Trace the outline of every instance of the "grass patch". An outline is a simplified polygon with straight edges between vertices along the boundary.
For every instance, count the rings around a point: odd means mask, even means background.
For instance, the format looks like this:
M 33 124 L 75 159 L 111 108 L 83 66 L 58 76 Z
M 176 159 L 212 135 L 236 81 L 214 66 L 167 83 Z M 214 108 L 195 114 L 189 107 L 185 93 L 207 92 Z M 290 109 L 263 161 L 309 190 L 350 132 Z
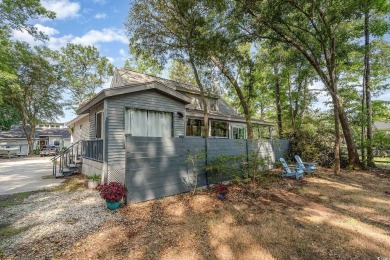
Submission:
M 13 227 L 10 225 L 0 225 L 0 237 L 1 239 L 5 239 L 16 235 L 25 231 L 32 227 L 33 226 L 29 226 L 18 228 Z
M 390 169 L 390 157 L 375 157 L 374 159 L 375 165 L 379 168 L 386 169 Z
M 0 208 L 7 207 L 15 206 L 18 205 L 23 204 L 23 200 L 28 197 L 39 192 L 40 191 L 27 191 L 29 192 L 24 192 L 13 194 L 8 195 L 4 195 L 0 196 Z
M 86 189 L 86 179 L 84 175 L 78 174 L 79 175 L 74 175 L 66 179 L 65 180 L 65 181 L 58 186 L 47 191 L 80 191 Z
M 40 191 L 29 191 L 27 192 L 23 192 L 15 194 L 14 193 L 14 197 L 17 199 L 20 199 L 21 200 L 26 198 L 30 196 L 31 195 L 38 193 Z

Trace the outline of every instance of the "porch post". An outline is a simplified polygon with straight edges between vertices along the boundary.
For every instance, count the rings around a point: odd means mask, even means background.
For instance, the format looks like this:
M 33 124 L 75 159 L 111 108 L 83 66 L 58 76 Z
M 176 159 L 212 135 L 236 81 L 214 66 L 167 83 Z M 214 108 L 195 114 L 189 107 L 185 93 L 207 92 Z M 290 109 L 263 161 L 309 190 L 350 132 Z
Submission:
M 108 139 L 108 122 L 109 120 L 107 114 L 107 99 L 105 99 L 104 102 L 103 116 L 104 124 L 103 143 L 103 168 L 102 179 L 102 183 L 107 183 L 108 179 L 108 143 L 107 145 Z

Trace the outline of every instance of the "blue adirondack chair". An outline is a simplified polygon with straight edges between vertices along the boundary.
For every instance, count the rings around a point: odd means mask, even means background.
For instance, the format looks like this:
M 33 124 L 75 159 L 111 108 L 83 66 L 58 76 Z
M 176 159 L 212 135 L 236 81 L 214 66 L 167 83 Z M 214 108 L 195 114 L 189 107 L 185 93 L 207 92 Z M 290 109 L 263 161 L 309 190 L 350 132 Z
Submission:
M 303 170 L 299 168 L 294 168 L 294 171 L 291 170 L 284 159 L 282 158 L 280 158 L 280 162 L 281 162 L 284 168 L 285 172 L 282 173 L 282 177 L 295 177 L 297 180 L 302 178 L 303 176 Z
M 316 169 L 316 163 L 307 162 L 303 162 L 300 157 L 299 155 L 295 155 L 294 157 L 297 163 L 299 168 L 304 172 L 311 173 L 315 173 Z

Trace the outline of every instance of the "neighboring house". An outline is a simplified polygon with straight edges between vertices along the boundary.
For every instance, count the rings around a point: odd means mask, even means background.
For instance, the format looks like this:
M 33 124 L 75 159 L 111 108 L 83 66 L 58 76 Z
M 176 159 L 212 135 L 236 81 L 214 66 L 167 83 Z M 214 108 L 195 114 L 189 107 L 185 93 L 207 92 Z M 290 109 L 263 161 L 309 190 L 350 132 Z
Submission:
M 382 131 L 386 133 L 390 133 L 390 122 L 384 121 L 378 121 L 373 124 L 373 130 L 376 131 Z
M 43 123 L 36 126 L 35 139 L 33 145 L 33 149 L 42 149 L 46 145 L 53 145 L 59 148 L 66 147 L 70 146 L 71 142 L 70 135 L 69 131 L 65 124 L 61 123 Z M 28 144 L 26 136 L 20 125 L 13 125 L 9 131 L 0 131 L 0 143 L 8 143 L 6 142 L 15 143 L 15 142 L 20 146 L 20 150 L 18 153 L 21 155 L 28 155 Z
M 101 173 L 103 181 L 124 181 L 126 156 L 125 141 L 125 135 L 155 137 L 202 136 L 204 126 L 202 105 L 200 93 L 196 87 L 174 81 L 147 75 L 123 69 L 117 69 L 114 74 L 110 88 L 102 90 L 92 99 L 80 106 L 77 111 L 78 117 L 67 124 L 72 130 L 72 137 L 73 143 L 81 139 L 89 139 L 83 142 L 83 174 Z M 207 95 L 210 104 L 209 123 L 210 136 L 215 138 L 246 139 L 247 135 L 245 118 L 239 115 L 218 95 Z M 253 119 L 255 134 L 257 136 L 264 132 L 268 133 L 273 124 L 259 120 Z

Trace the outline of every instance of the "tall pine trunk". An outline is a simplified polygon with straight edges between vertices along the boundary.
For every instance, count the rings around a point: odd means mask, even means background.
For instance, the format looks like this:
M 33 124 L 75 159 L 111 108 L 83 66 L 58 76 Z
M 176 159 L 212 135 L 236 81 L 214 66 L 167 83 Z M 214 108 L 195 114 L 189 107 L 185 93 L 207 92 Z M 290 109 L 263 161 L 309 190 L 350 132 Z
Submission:
M 278 134 L 279 138 L 281 138 L 283 129 L 282 118 L 281 103 L 280 98 L 281 94 L 280 93 L 280 85 L 279 70 L 278 65 L 275 65 L 274 68 L 275 83 L 274 85 L 275 99 L 275 103 L 277 112 L 277 116 Z
M 364 64 L 365 68 L 364 73 L 364 80 L 366 84 L 365 89 L 366 104 L 367 126 L 367 164 L 370 168 L 375 166 L 374 161 L 372 145 L 372 113 L 371 90 L 370 66 L 370 34 L 369 19 L 370 13 L 367 9 L 364 15 L 365 15 L 364 31 L 365 37 L 365 51 Z

